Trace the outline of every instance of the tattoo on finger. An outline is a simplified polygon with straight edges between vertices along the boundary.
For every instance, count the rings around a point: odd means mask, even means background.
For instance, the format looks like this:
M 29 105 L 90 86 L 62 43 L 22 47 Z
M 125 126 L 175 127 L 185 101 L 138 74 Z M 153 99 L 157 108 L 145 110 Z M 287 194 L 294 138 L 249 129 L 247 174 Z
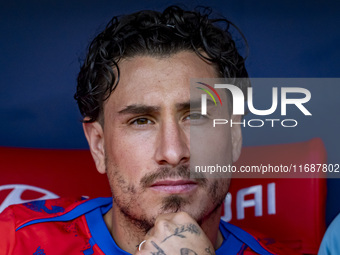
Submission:
M 181 248 L 180 253 L 182 255 L 196 255 L 198 254 L 194 251 L 190 249 L 186 248 Z
M 198 226 L 194 224 L 191 223 L 186 225 L 181 225 L 181 226 L 176 228 L 173 234 L 166 237 L 162 242 L 162 243 L 164 242 L 171 237 L 176 236 L 182 238 L 186 238 L 186 237 L 183 233 L 187 232 L 193 234 L 195 234 L 199 236 L 201 232 Z
M 152 255 L 166 255 L 166 253 L 153 241 L 151 241 L 151 243 L 157 250 L 157 252 L 151 252 Z
M 208 255 L 215 255 L 215 253 L 211 251 L 210 245 L 209 247 L 204 250 L 206 251 Z

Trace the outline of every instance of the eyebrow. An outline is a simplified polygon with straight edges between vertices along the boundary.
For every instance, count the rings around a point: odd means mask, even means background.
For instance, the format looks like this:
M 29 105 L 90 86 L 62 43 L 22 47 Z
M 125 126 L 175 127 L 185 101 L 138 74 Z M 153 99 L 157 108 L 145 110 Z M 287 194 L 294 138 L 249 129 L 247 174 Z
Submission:
M 129 105 L 127 106 L 123 109 L 118 112 L 120 114 L 149 114 L 153 113 L 158 112 L 160 111 L 160 107 L 156 106 L 151 106 L 140 104 L 132 104 L 134 105 Z M 201 106 L 201 101 L 190 101 L 182 103 L 177 103 L 175 108 L 179 111 L 187 110 L 191 108 L 200 108 Z M 207 101 L 208 105 L 214 105 L 213 101 L 212 101 L 208 99 Z
M 187 110 L 191 108 L 200 108 L 201 106 L 201 101 L 199 100 L 192 100 L 190 101 L 176 104 L 176 109 L 180 111 L 185 110 Z M 207 100 L 207 104 L 210 106 L 214 105 L 214 102 L 212 100 L 208 99 Z
M 133 104 L 134 105 L 129 105 L 127 106 L 123 109 L 118 112 L 120 114 L 147 114 L 151 113 L 158 112 L 160 111 L 160 107 L 154 106 L 141 105 Z
M 200 108 L 201 106 L 201 100 L 197 100 L 197 101 L 192 100 L 191 102 L 190 100 L 189 107 L 194 108 Z M 207 105 L 209 106 L 213 106 L 216 104 L 213 101 L 208 98 L 207 101 Z

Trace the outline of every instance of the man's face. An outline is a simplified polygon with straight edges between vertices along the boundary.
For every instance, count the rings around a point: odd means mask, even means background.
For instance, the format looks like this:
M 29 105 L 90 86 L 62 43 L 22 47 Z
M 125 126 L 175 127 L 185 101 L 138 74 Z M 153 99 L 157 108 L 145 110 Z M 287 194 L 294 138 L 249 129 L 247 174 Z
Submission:
M 107 172 L 113 195 L 114 209 L 119 211 L 146 230 L 152 226 L 158 214 L 171 212 L 186 211 L 199 222 L 205 217 L 209 216 L 222 202 L 227 192 L 229 184 L 229 179 L 190 179 L 190 123 L 200 123 L 201 119 L 193 119 L 190 110 L 190 78 L 216 78 L 216 72 L 214 67 L 200 58 L 193 52 L 181 52 L 169 57 L 159 58 L 147 56 L 137 56 L 133 58 L 122 60 L 119 64 L 121 77 L 119 84 L 104 105 L 104 122 L 102 130 L 97 122 L 97 132 L 87 132 L 87 138 L 94 136 L 90 145 L 99 172 Z M 232 158 L 237 158 L 240 148 L 240 130 L 234 131 L 225 125 L 216 131 L 215 138 L 209 137 L 208 140 L 224 141 L 223 146 L 225 162 L 232 163 Z M 198 152 L 209 156 L 209 150 L 203 147 Z M 208 125 L 202 124 L 202 128 Z

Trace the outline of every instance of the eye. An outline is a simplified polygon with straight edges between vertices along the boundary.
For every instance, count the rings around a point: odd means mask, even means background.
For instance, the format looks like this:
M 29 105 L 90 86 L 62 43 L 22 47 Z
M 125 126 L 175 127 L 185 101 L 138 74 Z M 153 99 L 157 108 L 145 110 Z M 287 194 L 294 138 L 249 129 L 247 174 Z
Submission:
M 204 119 L 207 117 L 199 113 L 190 113 L 185 119 L 193 121 Z
M 129 124 L 133 125 L 137 125 L 140 126 L 149 124 L 153 124 L 154 123 L 150 120 L 146 118 L 139 118 L 137 119 L 136 119 Z
M 191 120 L 195 120 L 199 119 L 204 118 L 204 116 L 198 113 L 193 113 L 189 115 L 189 117 Z

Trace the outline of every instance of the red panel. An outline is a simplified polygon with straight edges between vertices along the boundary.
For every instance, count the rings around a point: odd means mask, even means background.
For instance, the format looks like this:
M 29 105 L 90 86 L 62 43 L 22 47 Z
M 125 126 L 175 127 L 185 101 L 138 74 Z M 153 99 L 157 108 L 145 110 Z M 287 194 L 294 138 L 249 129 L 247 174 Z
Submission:
M 284 178 L 266 179 L 233 179 L 230 189 L 232 197 L 232 219 L 230 222 L 243 228 L 255 229 L 288 245 L 292 248 L 296 248 L 306 254 L 316 254 L 325 229 L 326 178 L 323 172 L 319 178 L 289 179 Z M 326 163 L 326 152 L 323 144 L 321 140 L 317 138 L 307 142 L 269 146 L 248 147 L 243 149 L 241 158 L 237 163 L 238 166 L 243 165 L 257 165 L 269 163 L 273 165 L 288 164 L 321 163 Z M 241 189 L 251 187 L 257 185 L 262 185 L 262 205 L 263 215 L 256 217 L 254 207 L 245 208 L 245 219 L 238 220 L 236 205 L 237 194 Z M 275 194 L 276 210 L 275 214 L 268 214 L 268 195 L 267 188 L 269 183 L 275 183 Z M 245 201 L 252 198 L 245 197 Z
M 111 195 L 106 176 L 98 173 L 96 169 L 89 150 L 60 150 L 38 149 L 8 148 L 0 147 L 0 172 L 1 174 L 0 185 L 11 184 L 27 184 L 46 189 L 62 197 L 69 196 L 79 196 L 84 195 L 92 197 L 103 196 L 109 196 Z

